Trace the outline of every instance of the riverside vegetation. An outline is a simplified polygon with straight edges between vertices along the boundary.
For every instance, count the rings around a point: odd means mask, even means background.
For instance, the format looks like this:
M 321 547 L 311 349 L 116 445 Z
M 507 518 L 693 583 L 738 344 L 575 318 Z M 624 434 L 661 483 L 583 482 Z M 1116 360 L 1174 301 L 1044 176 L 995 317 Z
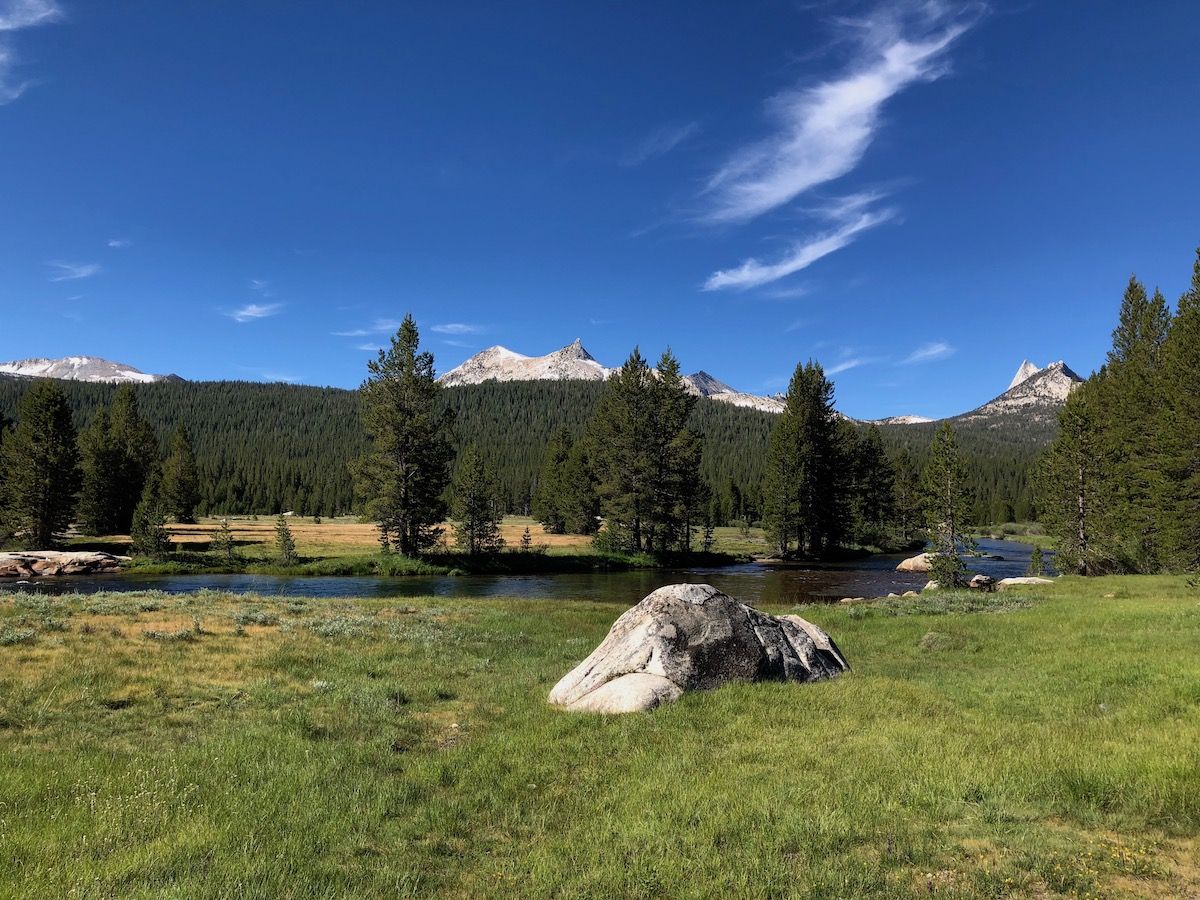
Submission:
M 993 594 L 946 592 L 915 598 L 793 610 L 835 635 L 855 671 L 824 683 L 735 685 L 693 694 L 649 716 L 610 718 L 563 714 L 545 703 L 548 688 L 601 640 L 623 605 L 510 600 L 316 601 L 209 593 L 66 596 L 0 595 L 0 893 L 12 896 L 384 895 L 645 897 L 684 896 L 1185 897 L 1200 891 L 1200 672 L 1200 597 L 1181 577 L 1061 578 L 1054 586 Z

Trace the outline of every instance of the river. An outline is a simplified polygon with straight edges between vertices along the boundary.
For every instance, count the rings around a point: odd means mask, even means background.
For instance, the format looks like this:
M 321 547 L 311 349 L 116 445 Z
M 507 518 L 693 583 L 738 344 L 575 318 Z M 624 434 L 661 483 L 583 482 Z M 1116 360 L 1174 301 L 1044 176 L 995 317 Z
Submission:
M 631 605 L 661 585 L 679 582 L 709 583 L 750 604 L 787 605 L 814 602 L 832 602 L 846 596 L 878 596 L 922 588 L 925 576 L 894 571 L 903 555 L 883 555 L 839 563 L 772 566 L 751 563 L 732 566 L 537 575 L 494 575 L 373 577 L 290 577 L 255 575 L 116 575 L 48 578 L 19 583 L 0 583 L 0 588 L 55 594 L 81 592 L 153 590 L 184 594 L 204 589 L 278 596 L 396 598 L 423 596 L 581 600 L 603 601 Z M 981 553 L 1002 558 L 969 560 L 971 570 L 999 578 L 1026 574 L 1032 548 L 1020 543 L 987 539 L 978 542 Z

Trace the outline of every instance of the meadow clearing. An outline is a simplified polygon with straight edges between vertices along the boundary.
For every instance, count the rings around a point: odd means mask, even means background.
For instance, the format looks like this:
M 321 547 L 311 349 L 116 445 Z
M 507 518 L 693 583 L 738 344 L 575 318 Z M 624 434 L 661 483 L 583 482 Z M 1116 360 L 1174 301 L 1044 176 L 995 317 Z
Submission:
M 1180 578 L 1063 579 L 1049 588 L 989 595 L 954 594 L 797 610 L 833 634 L 854 668 L 841 680 L 805 685 L 733 685 L 645 714 L 608 718 L 552 710 L 544 701 L 550 686 L 601 639 L 622 606 L 576 601 L 340 601 L 201 594 L 0 595 L 0 895 L 14 897 L 380 896 L 805 897 L 1195 897 L 1200 887 L 1200 593 Z

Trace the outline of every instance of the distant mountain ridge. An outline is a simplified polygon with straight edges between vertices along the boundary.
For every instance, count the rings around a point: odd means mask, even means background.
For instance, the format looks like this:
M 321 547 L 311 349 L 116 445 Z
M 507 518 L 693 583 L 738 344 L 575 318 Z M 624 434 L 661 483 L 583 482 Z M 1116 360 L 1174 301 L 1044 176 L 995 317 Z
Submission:
M 129 383 L 150 383 L 174 380 L 183 380 L 176 375 L 160 375 L 146 373 L 130 365 L 91 356 L 69 356 L 57 359 L 35 358 L 0 363 L 0 374 L 31 378 L 49 378 L 98 383 L 108 382 Z
M 439 377 L 438 381 L 447 386 L 479 384 L 486 381 L 577 380 L 599 381 L 606 379 L 616 370 L 602 365 L 583 346 L 580 338 L 570 344 L 545 356 L 534 357 L 526 356 L 499 345 L 487 348 Z M 778 413 L 783 410 L 783 402 L 780 397 L 762 396 L 735 390 L 703 370 L 683 377 L 686 387 L 694 394 L 738 406 Z
M 604 381 L 616 370 L 599 363 L 578 340 L 545 356 L 530 357 L 497 345 L 481 351 L 439 377 L 439 382 L 446 386 L 478 385 L 488 381 Z M 1041 368 L 1024 359 L 1005 393 L 968 412 L 947 418 L 953 421 L 998 425 L 1017 417 L 1032 422 L 1051 422 L 1073 389 L 1084 380 L 1060 360 Z M 91 356 L 72 356 L 59 359 L 36 358 L 0 363 L 0 374 L 24 378 L 51 378 L 94 383 L 149 383 L 184 380 L 177 375 L 148 374 L 130 365 Z M 684 384 L 691 393 L 723 403 L 770 413 L 781 413 L 784 407 L 783 395 L 765 396 L 737 390 L 703 370 L 683 377 Z M 864 424 L 902 426 L 927 424 L 936 420 L 916 415 L 900 415 L 873 420 L 851 420 Z

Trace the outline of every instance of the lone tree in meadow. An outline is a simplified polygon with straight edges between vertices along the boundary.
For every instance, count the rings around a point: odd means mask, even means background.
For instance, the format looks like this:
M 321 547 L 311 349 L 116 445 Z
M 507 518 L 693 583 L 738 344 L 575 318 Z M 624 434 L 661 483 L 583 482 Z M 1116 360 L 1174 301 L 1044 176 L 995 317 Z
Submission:
M 380 349 L 378 358 L 368 363 L 369 375 L 360 390 L 361 415 L 371 448 L 351 468 L 365 516 L 378 522 L 381 546 L 411 556 L 435 544 L 442 531 L 438 526 L 447 512 L 443 495 L 449 480 L 453 451 L 449 434 L 453 413 L 441 407 L 439 400 L 441 388 L 435 379 L 433 354 L 419 351 L 419 333 L 412 315 L 408 314 L 387 349 Z
M 288 567 L 295 565 L 298 561 L 298 556 L 293 536 L 286 516 L 279 514 L 276 519 L 275 534 L 276 560 L 279 564 Z
M 181 523 L 195 523 L 195 507 L 199 502 L 199 478 L 190 436 L 185 426 L 179 424 L 173 437 L 170 451 L 162 470 L 162 492 L 165 511 L 169 518 Z
M 75 512 L 80 479 L 76 432 L 67 398 L 60 387 L 51 380 L 38 381 L 22 397 L 19 405 L 17 427 L 4 438 L 0 466 L 4 473 L 3 495 L 0 499 L 0 515 L 7 524 L 6 530 L 20 534 L 32 549 L 45 549 L 54 546 L 58 536 L 68 529 Z
M 227 517 L 223 517 L 218 528 L 214 533 L 210 541 L 209 550 L 228 563 L 234 562 L 237 557 L 236 543 Z
M 797 366 L 789 385 L 785 407 L 772 428 L 763 485 L 763 526 L 781 555 L 799 554 L 819 556 L 838 544 L 845 528 L 845 501 L 841 473 L 843 457 L 839 445 L 839 427 L 833 407 L 833 387 L 818 363 L 812 361 Z
M 966 484 L 967 473 L 952 428 L 944 421 L 936 431 L 930 449 L 930 457 L 922 475 L 922 485 L 927 526 L 933 555 L 930 568 L 930 577 L 943 588 L 959 586 L 965 582 L 966 568 L 962 558 L 963 551 L 973 551 L 975 544 L 965 528 L 971 504 Z
M 505 545 L 500 530 L 502 511 L 493 470 L 473 443 L 467 447 L 461 459 L 459 476 L 454 492 L 454 505 L 456 545 L 471 555 L 497 552 Z

